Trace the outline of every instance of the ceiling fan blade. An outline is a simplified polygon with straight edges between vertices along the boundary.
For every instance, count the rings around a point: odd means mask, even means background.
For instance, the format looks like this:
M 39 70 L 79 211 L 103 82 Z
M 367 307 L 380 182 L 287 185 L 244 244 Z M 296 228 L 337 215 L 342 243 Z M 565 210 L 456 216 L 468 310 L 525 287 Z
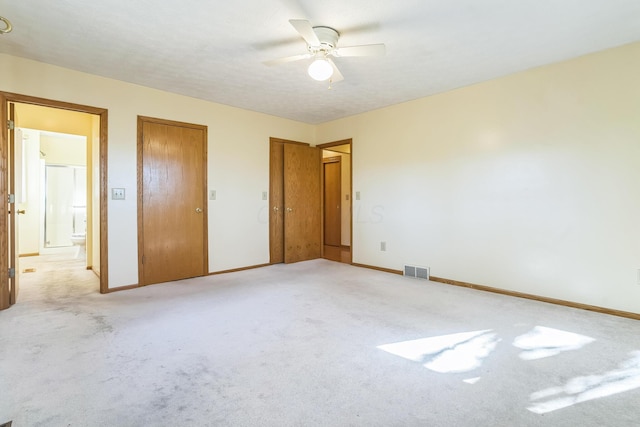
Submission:
M 293 19 L 289 21 L 290 23 L 303 38 L 309 46 L 320 46 L 320 41 L 318 38 L 309 21 L 305 20 L 297 20 Z
M 263 61 L 263 64 L 269 66 L 273 66 L 282 64 L 295 61 L 311 58 L 309 57 L 313 56 L 309 53 L 304 53 L 306 54 L 302 54 L 286 57 L 274 59 L 273 60 Z
M 337 57 L 351 57 L 374 56 L 384 56 L 386 51 L 385 44 L 372 44 L 366 45 L 352 46 L 337 48 L 331 53 Z
M 333 68 L 333 74 L 330 79 L 333 83 L 339 82 L 343 80 L 344 80 L 344 78 L 334 62 L 334 61 L 329 58 L 327 58 L 328 62 L 330 63 Z

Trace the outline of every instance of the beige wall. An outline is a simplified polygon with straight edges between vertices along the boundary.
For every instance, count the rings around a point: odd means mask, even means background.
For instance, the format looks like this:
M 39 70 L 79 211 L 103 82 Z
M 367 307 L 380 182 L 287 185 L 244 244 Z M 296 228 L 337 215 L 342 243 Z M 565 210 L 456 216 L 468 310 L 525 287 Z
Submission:
M 353 262 L 395 269 L 411 264 L 431 267 L 431 275 L 627 311 L 640 312 L 640 221 L 640 83 L 640 43 L 635 44 L 524 72 L 469 87 L 324 124 L 318 127 L 317 143 L 353 137 L 353 192 L 361 192 L 361 201 L 354 200 Z M 387 252 L 380 252 L 380 241 L 387 241 Z
M 206 125 L 208 129 L 208 188 L 217 191 L 217 200 L 209 202 L 209 268 L 211 272 L 269 263 L 268 234 L 268 202 L 262 200 L 262 192 L 268 190 L 269 170 L 269 136 L 313 143 L 315 128 L 310 125 L 155 90 L 11 56 L 0 54 L 0 90 L 108 109 L 108 188 L 126 188 L 126 201 L 109 200 L 108 206 L 109 284 L 111 288 L 136 284 L 138 280 L 137 261 L 137 179 L 136 167 L 137 116 L 141 115 Z
M 19 126 L 24 128 L 44 130 L 52 132 L 86 136 L 87 140 L 91 140 L 91 115 L 67 110 L 49 108 L 33 105 L 20 103 L 16 105 L 16 121 Z
M 44 132 L 40 134 L 40 150 L 46 154 L 46 164 L 53 164 L 83 166 L 87 166 L 86 146 L 88 141 L 83 137 L 69 137 L 65 134 L 53 134 Z
M 216 189 L 218 198 L 209 204 L 210 272 L 268 262 L 268 205 L 260 199 L 268 184 L 268 141 L 270 136 L 316 143 L 353 138 L 353 190 L 362 196 L 353 203 L 353 262 L 395 269 L 407 264 L 427 265 L 436 276 L 622 310 L 640 312 L 640 224 L 640 192 L 636 191 L 640 176 L 640 43 L 635 44 L 524 72 L 450 92 L 316 126 L 312 126 L 93 76 L 1 54 L 0 90 L 101 107 L 109 109 L 109 187 L 124 187 L 128 192 L 126 201 L 109 201 L 109 259 L 111 288 L 137 283 L 136 118 L 138 114 L 208 125 L 209 189 Z M 387 252 L 380 252 L 380 241 L 387 241 Z

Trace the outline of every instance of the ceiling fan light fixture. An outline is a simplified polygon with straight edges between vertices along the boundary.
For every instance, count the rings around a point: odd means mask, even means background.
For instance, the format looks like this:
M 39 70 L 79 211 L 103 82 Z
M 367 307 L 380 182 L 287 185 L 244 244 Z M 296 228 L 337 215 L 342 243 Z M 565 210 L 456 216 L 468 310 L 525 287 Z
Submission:
M 310 64 L 308 68 L 308 72 L 309 76 L 318 81 L 324 81 L 328 79 L 332 76 L 334 71 L 332 66 L 327 59 L 323 58 L 317 58 Z
M 2 22 L 4 28 L 0 28 L 0 35 L 4 34 L 9 33 L 12 31 L 12 25 L 9 20 L 1 16 L 0 17 L 0 22 Z

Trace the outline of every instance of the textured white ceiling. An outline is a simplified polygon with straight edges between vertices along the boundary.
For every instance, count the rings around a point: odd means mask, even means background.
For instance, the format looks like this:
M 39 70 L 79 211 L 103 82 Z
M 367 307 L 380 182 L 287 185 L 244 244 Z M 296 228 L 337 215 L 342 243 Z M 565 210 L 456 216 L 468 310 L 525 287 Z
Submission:
M 324 122 L 445 91 L 530 68 L 640 40 L 640 0 L 236 0 L 232 1 L 178 0 L 23 0 L 0 0 L 0 15 L 12 21 L 14 32 L 0 36 L 0 52 L 198 98 L 313 124 Z M 307 76 L 305 61 L 267 68 L 262 61 L 306 52 L 306 44 L 289 24 L 288 19 L 307 19 L 313 24 L 333 27 L 341 33 L 339 46 L 386 43 L 387 56 L 371 58 L 339 58 L 335 60 L 345 78 L 328 91 L 327 84 L 314 81 Z

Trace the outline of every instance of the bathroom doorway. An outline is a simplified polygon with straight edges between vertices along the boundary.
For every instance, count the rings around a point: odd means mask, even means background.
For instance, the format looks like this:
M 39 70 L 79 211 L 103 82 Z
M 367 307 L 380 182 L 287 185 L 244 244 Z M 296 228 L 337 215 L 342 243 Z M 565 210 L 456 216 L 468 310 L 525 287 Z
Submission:
M 10 274 L 0 277 L 0 310 L 8 308 L 19 300 L 18 294 L 20 277 L 31 272 L 24 261 L 37 258 L 40 254 L 42 240 L 37 237 L 30 240 L 34 246 L 28 247 L 22 245 L 20 231 L 25 229 L 39 237 L 43 231 L 45 223 L 40 221 L 41 213 L 30 218 L 32 227 L 26 227 L 28 214 L 40 210 L 40 195 L 36 201 L 28 199 L 28 194 L 35 194 L 34 185 L 38 190 L 43 183 L 44 173 L 34 176 L 19 172 L 23 167 L 28 149 L 24 139 L 18 133 L 23 129 L 36 129 L 46 132 L 86 136 L 86 142 L 86 243 L 86 256 L 81 269 L 98 280 L 91 291 L 108 292 L 107 181 L 108 110 L 101 108 L 0 91 L 0 118 L 9 125 L 0 135 L 0 158 L 9 168 L 5 178 L 0 177 L 0 193 L 9 203 L 0 206 L 0 233 L 6 241 L 0 261 L 0 267 L 8 268 Z M 39 146 L 35 154 L 36 162 L 41 163 Z
M 41 241 L 41 253 L 44 249 L 51 248 L 68 247 L 74 245 L 83 246 L 86 239 L 86 166 L 45 164 L 44 183 L 44 188 L 41 207 L 44 214 L 43 235 Z M 84 257 L 83 252 L 78 252 L 76 258 Z
M 19 224 L 19 241 L 18 245 L 20 257 L 58 253 L 68 253 L 78 259 L 86 260 L 87 220 L 87 136 L 21 128 L 18 134 L 22 136 L 23 157 L 22 171 L 24 175 L 23 183 L 22 205 L 25 209 Z
M 76 258 L 85 258 L 86 228 L 86 167 L 71 165 L 55 165 L 47 164 L 45 168 L 45 188 L 43 202 L 44 221 L 41 253 L 50 248 L 57 248 L 77 246 Z

